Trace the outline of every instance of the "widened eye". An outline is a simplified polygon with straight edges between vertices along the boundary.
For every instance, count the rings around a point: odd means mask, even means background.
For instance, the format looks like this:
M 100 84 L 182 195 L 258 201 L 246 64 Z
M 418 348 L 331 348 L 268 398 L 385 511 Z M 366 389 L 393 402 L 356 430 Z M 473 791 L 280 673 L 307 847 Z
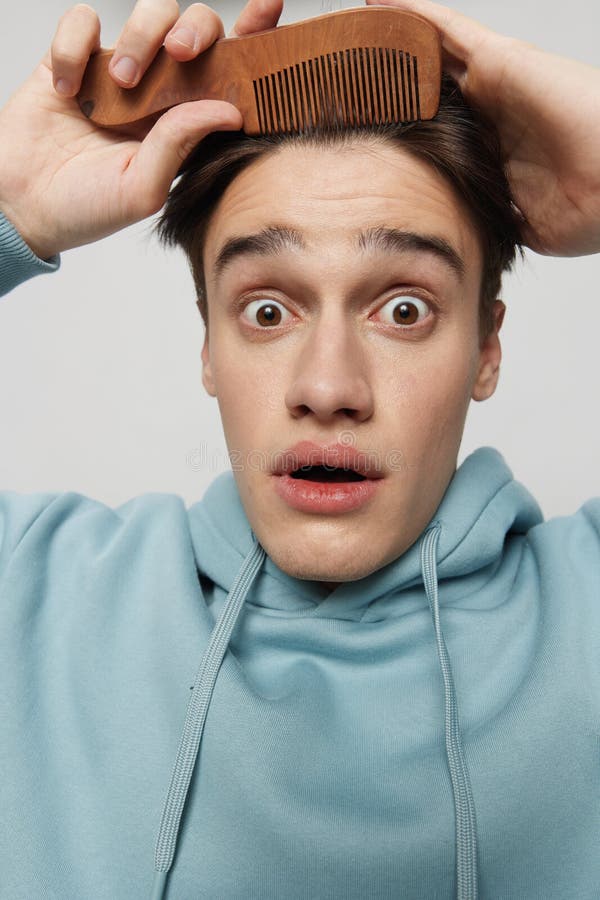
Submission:
M 386 303 L 379 311 L 383 318 L 386 324 L 395 324 L 408 326 L 413 325 L 428 317 L 431 313 L 431 308 L 423 299 L 408 295 L 401 295 L 393 298 Z
M 276 326 L 281 324 L 288 311 L 280 304 L 275 301 L 266 298 L 262 298 L 251 302 L 243 309 L 243 315 L 250 324 L 265 327 Z

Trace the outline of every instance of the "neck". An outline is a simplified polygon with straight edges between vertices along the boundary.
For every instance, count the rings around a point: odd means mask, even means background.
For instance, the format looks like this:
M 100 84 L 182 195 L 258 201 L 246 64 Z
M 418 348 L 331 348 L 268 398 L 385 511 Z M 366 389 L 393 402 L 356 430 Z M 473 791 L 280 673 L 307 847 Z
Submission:
M 330 592 L 336 589 L 339 585 L 339 583 L 321 582 L 319 583 L 330 591 Z

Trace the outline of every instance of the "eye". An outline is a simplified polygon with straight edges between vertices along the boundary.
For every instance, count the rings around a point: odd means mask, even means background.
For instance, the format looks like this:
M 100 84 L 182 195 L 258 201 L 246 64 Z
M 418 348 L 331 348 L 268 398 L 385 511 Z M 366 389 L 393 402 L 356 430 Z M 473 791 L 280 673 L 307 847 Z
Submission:
M 396 324 L 408 326 L 413 325 L 428 317 L 431 313 L 431 308 L 425 301 L 417 297 L 406 295 L 401 295 L 393 298 L 386 303 L 380 310 L 386 324 Z
M 253 325 L 257 324 L 263 327 L 276 326 L 281 324 L 284 318 L 288 313 L 283 306 L 275 301 L 268 299 L 263 298 L 252 301 L 246 305 L 243 311 L 244 317 Z

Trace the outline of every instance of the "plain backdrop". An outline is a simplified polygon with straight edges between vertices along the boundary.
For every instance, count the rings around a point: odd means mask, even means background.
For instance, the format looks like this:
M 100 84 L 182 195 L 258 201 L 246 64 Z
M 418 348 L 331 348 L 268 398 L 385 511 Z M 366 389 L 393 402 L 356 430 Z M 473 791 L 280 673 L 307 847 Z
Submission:
M 151 220 L 94 245 L 64 253 L 59 273 L 34 279 L 0 301 L 0 487 L 23 491 L 74 490 L 116 505 L 142 492 L 159 491 L 178 493 L 190 504 L 200 498 L 212 478 L 229 467 L 216 401 L 203 393 L 200 358 L 203 331 L 186 262 L 178 251 L 164 252 L 151 234 Z M 492 400 L 471 407 L 460 459 L 480 445 L 493 445 L 501 451 L 517 477 L 529 487 L 548 516 L 571 513 L 589 497 L 600 494 L 600 428 L 597 422 L 600 256 L 555 260 L 530 254 L 505 281 L 503 295 L 509 309 L 503 331 L 504 361 L 500 387 Z M 459 0 L 456 8 L 501 32 L 534 42 L 547 50 L 599 65 L 600 6 L 591 0 L 572 0 L 568 7 L 531 0 Z M 70 5 L 62 0 L 34 0 L 16 5 L 3 0 L 0 64 L 0 102 L 4 102 L 33 69 L 46 50 L 60 16 Z M 103 23 L 103 45 L 111 47 L 134 4 L 126 0 L 98 0 L 96 6 Z M 283 23 L 356 3 L 286 0 Z M 229 29 L 244 4 L 238 0 L 213 4 Z

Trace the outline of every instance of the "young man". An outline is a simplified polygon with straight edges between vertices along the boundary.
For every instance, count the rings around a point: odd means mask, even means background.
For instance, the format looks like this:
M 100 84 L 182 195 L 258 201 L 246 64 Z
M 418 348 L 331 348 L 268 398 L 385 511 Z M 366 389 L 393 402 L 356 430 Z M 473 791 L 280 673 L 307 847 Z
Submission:
M 485 203 L 399 137 L 355 135 L 263 147 L 217 191 L 212 207 L 198 208 L 192 191 L 206 184 L 202 147 L 163 216 L 164 234 L 185 244 L 185 215 L 193 219 L 187 235 L 207 328 L 203 357 L 205 386 L 218 400 L 234 465 L 190 511 L 174 496 L 143 496 L 115 510 L 78 495 L 0 495 L 0 585 L 2 709 L 2 896 L 80 898 L 476 898 L 593 898 L 600 882 L 598 790 L 600 504 L 593 500 L 572 518 L 543 524 L 537 505 L 492 451 L 477 452 L 454 471 L 468 402 L 491 395 L 499 372 L 502 305 L 489 291 L 494 229 L 507 241 L 495 272 L 510 264 L 518 234 L 495 149 L 486 150 L 500 195 L 491 221 L 484 216 Z M 98 20 L 88 7 L 76 7 L 61 23 L 50 56 L 0 115 L 1 277 L 4 291 L 37 271 L 54 268 L 60 251 L 99 238 L 160 209 L 183 158 L 210 132 L 240 129 L 240 114 L 225 103 L 194 102 L 168 111 L 141 142 L 98 132 L 77 113 L 72 99 L 98 35 Z M 486 117 L 496 122 L 525 243 L 545 253 L 581 255 L 600 249 L 598 73 L 496 35 L 434 4 L 394 2 L 426 15 L 442 31 L 447 68 L 485 117 L 479 123 L 448 94 L 434 129 L 459 123 L 462 139 L 485 144 Z M 179 20 L 175 6 L 141 0 L 117 47 L 115 75 L 134 85 L 162 41 L 177 58 L 191 58 L 221 34 L 220 22 L 208 8 L 194 5 Z M 238 34 L 275 25 L 281 4 L 251 0 L 237 24 Z M 189 50 L 173 35 L 183 26 L 193 34 Z M 224 154 L 240 146 L 213 138 Z M 329 473 L 331 466 L 354 468 L 354 475 Z M 90 172 L 98 189 L 90 203 Z

